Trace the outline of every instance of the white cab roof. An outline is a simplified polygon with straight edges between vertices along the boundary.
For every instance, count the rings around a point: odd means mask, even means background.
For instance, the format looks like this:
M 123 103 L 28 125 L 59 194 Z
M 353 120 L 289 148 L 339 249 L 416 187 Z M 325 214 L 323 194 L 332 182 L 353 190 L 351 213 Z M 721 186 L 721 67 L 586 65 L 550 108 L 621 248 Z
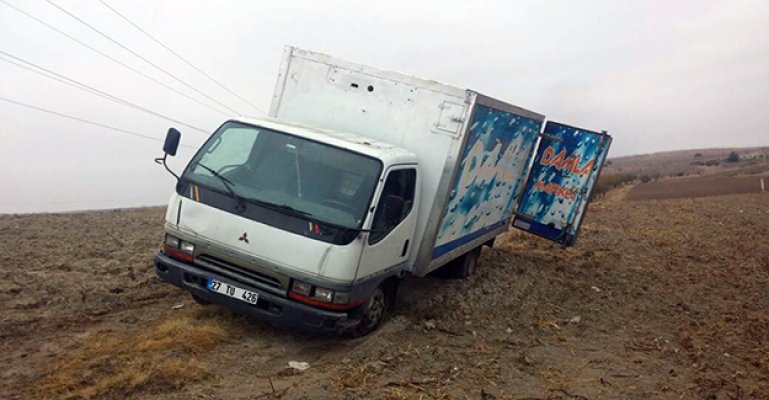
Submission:
M 238 117 L 231 120 L 287 133 L 297 136 L 349 150 L 379 159 L 383 162 L 385 166 L 394 164 L 417 163 L 417 158 L 415 154 L 405 149 L 383 142 L 352 133 L 332 131 L 298 124 L 285 122 L 270 118 Z

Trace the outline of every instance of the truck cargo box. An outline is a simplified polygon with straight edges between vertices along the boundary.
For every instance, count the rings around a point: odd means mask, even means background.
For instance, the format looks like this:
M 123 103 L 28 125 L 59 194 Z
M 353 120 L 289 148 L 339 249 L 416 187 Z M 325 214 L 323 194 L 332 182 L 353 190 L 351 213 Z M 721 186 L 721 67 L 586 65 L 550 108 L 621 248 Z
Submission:
M 574 243 L 592 185 L 599 173 L 611 140 L 607 134 L 587 131 L 551 122 L 545 127 L 544 148 L 538 146 L 545 121 L 544 115 L 489 97 L 475 91 L 352 63 L 317 53 L 287 46 L 270 109 L 270 117 L 315 127 L 355 133 L 407 149 L 419 157 L 422 193 L 414 239 L 415 250 L 410 253 L 407 269 L 417 275 L 424 275 L 462 254 L 491 240 L 505 230 L 515 216 L 514 226 L 566 245 Z

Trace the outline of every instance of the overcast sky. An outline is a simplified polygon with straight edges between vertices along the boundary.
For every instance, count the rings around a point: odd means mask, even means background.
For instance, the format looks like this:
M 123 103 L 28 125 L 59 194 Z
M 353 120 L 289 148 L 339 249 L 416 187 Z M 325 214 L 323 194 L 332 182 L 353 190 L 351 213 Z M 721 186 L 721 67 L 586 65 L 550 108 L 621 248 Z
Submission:
M 267 110 L 284 46 L 290 44 L 370 65 L 467 87 L 546 115 L 549 119 L 612 133 L 615 139 L 610 156 L 689 148 L 769 145 L 769 1 L 378 1 L 195 1 L 103 0 L 119 12 L 258 108 L 239 100 L 153 42 L 98 1 L 52 0 L 53 2 L 200 91 L 235 111 L 227 110 L 152 67 L 43 0 L 0 0 L 0 50 L 190 125 L 210 132 L 227 118 L 237 114 L 260 115 Z M 164 204 L 173 189 L 173 179 L 151 160 L 161 154 L 161 143 L 44 113 L 0 100 L 0 213 L 122 207 Z M 0 61 L 0 97 L 131 131 L 162 140 L 169 125 L 183 131 L 182 143 L 195 147 L 207 136 L 186 126 L 119 105 Z M 79 45 L 4 4 L 11 4 L 145 74 L 193 98 L 196 102 L 137 74 Z M 193 152 L 185 147 L 170 164 L 179 172 Z

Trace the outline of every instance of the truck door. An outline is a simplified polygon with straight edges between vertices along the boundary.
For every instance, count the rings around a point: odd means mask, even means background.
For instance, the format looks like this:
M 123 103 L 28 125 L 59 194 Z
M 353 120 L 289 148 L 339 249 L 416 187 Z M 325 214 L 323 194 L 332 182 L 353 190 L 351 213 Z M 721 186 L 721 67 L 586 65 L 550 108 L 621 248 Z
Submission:
M 388 169 L 383 188 L 375 205 L 374 218 L 363 252 L 358 269 L 357 278 L 361 278 L 371 274 L 400 264 L 406 261 L 413 246 L 412 242 L 417 213 L 417 204 L 418 191 L 416 165 L 405 166 L 394 166 Z M 391 209 L 398 209 L 398 213 L 393 213 Z
M 523 190 L 520 195 L 512 226 L 567 246 L 574 244 L 585 213 L 592 189 L 601 171 L 612 140 L 606 132 L 598 133 L 554 122 L 548 122 L 545 127 Z

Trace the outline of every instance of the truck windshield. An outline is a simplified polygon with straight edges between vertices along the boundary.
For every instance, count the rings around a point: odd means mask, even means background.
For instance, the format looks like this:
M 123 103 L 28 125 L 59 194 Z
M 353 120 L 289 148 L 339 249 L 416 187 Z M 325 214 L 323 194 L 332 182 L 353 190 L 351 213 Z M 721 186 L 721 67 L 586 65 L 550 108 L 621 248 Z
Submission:
M 208 140 L 192 160 L 182 178 L 224 193 L 230 193 L 250 204 L 276 206 L 271 208 L 344 227 L 361 228 L 381 169 L 381 163 L 376 159 L 357 153 L 281 132 L 236 122 L 227 122 Z

